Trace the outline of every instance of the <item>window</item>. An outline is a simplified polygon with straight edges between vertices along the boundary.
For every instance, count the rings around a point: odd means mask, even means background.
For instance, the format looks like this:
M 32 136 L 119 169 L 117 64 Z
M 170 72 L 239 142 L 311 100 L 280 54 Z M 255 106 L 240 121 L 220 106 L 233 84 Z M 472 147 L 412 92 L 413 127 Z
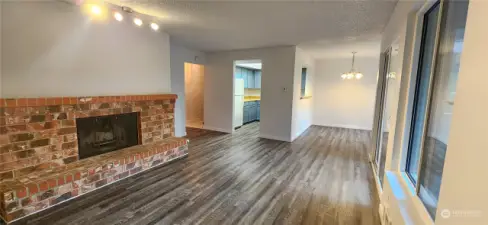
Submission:
M 416 186 L 417 193 L 432 218 L 435 218 L 443 170 L 445 156 L 448 144 L 450 126 L 460 60 L 464 38 L 464 29 L 466 20 L 468 1 L 444 1 L 436 4 L 425 14 L 422 37 L 420 61 L 416 82 L 407 158 L 406 171 L 412 181 Z
M 411 129 L 406 170 L 414 185 L 417 182 L 421 148 L 423 136 L 423 130 L 425 122 L 427 109 L 428 94 L 430 87 L 431 79 L 430 79 L 433 68 L 433 60 L 435 45 L 440 4 L 437 3 L 425 14 L 424 19 L 421 47 L 421 53 L 415 89 Z
M 307 68 L 302 68 L 301 81 L 301 90 L 300 94 L 301 93 L 300 97 L 306 97 L 306 91 L 307 75 Z

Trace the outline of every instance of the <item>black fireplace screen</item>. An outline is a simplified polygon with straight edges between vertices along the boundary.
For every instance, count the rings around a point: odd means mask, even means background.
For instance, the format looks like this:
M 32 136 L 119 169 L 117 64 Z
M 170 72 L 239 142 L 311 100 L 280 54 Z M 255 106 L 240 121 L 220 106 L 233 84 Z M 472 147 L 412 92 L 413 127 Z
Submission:
M 92 117 L 76 119 L 77 130 L 79 151 L 79 158 L 82 159 L 101 154 L 136 145 L 138 145 L 139 140 L 138 135 L 138 112 L 133 113 L 121 114 L 106 116 Z

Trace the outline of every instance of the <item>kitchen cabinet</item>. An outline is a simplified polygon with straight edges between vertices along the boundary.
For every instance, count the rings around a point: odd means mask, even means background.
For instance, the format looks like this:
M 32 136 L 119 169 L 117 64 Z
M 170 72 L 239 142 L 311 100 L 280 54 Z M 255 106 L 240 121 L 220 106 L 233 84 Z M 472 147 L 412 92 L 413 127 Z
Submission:
M 248 119 L 249 117 L 248 122 L 252 122 L 254 121 L 253 116 L 253 110 L 252 106 L 249 106 L 248 109 Z
M 261 89 L 261 80 L 262 76 L 261 74 L 261 70 L 255 70 L 254 73 L 254 88 L 259 89 Z
M 243 77 L 244 83 L 244 88 L 249 88 L 248 85 L 249 87 L 248 78 L 248 74 L 246 69 L 241 69 L 242 79 Z
M 236 78 L 242 78 L 244 81 L 244 88 L 261 88 L 261 71 L 259 70 L 254 70 L 241 67 L 236 67 Z
M 255 88 L 255 78 L 254 74 L 252 70 L 247 70 L 248 72 L 248 88 Z
M 249 111 L 247 106 L 245 106 L 243 110 L 244 110 L 243 113 L 243 124 L 247 123 L 248 121 L 249 123 L 249 115 L 248 113 Z
M 250 109 L 250 113 L 248 114 L 250 114 L 249 118 L 250 116 L 250 121 L 255 121 L 257 119 L 256 115 L 257 115 L 256 113 L 257 107 L 254 103 L 254 101 L 252 105 L 251 103 Z
M 255 121 L 260 120 L 260 101 L 249 101 L 244 103 L 243 114 L 243 124 Z
M 257 115 L 257 119 L 256 120 L 260 121 L 260 104 L 257 105 L 257 111 L 256 109 Z
M 256 120 L 259 121 L 260 121 L 260 101 L 256 101 Z
M 249 122 L 248 110 L 249 112 L 248 102 L 244 102 L 243 113 L 243 124 L 247 123 L 248 122 Z
M 260 70 L 256 70 L 254 73 L 254 88 L 259 88 L 260 90 L 261 86 L 261 72 Z
M 252 119 L 252 114 L 251 110 L 252 112 L 251 102 L 248 102 L 247 110 L 248 118 L 248 122 L 254 121 Z

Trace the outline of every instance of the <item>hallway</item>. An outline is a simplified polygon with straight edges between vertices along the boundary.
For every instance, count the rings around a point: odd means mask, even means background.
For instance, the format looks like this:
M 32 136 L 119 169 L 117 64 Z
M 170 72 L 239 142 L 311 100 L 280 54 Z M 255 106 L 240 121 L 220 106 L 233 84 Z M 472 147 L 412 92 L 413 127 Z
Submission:
M 376 192 L 366 150 L 369 145 L 369 132 L 347 129 L 312 126 L 293 143 L 289 143 L 258 138 L 258 123 L 254 123 L 239 129 L 234 135 L 188 129 L 190 141 L 190 152 L 188 157 L 170 164 L 121 181 L 111 186 L 103 188 L 20 221 L 14 224 L 83 224 L 326 224 L 331 225 L 340 224 L 379 225 Z

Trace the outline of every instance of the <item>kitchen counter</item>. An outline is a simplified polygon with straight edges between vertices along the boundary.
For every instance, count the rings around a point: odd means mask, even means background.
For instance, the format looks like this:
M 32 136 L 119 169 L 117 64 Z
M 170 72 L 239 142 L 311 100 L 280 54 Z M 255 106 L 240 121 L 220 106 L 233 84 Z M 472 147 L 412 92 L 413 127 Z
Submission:
M 259 99 L 244 99 L 244 102 L 259 101 L 261 100 Z
M 244 102 L 256 101 L 260 101 L 260 97 L 256 97 L 252 96 L 251 97 L 247 96 L 244 97 Z

